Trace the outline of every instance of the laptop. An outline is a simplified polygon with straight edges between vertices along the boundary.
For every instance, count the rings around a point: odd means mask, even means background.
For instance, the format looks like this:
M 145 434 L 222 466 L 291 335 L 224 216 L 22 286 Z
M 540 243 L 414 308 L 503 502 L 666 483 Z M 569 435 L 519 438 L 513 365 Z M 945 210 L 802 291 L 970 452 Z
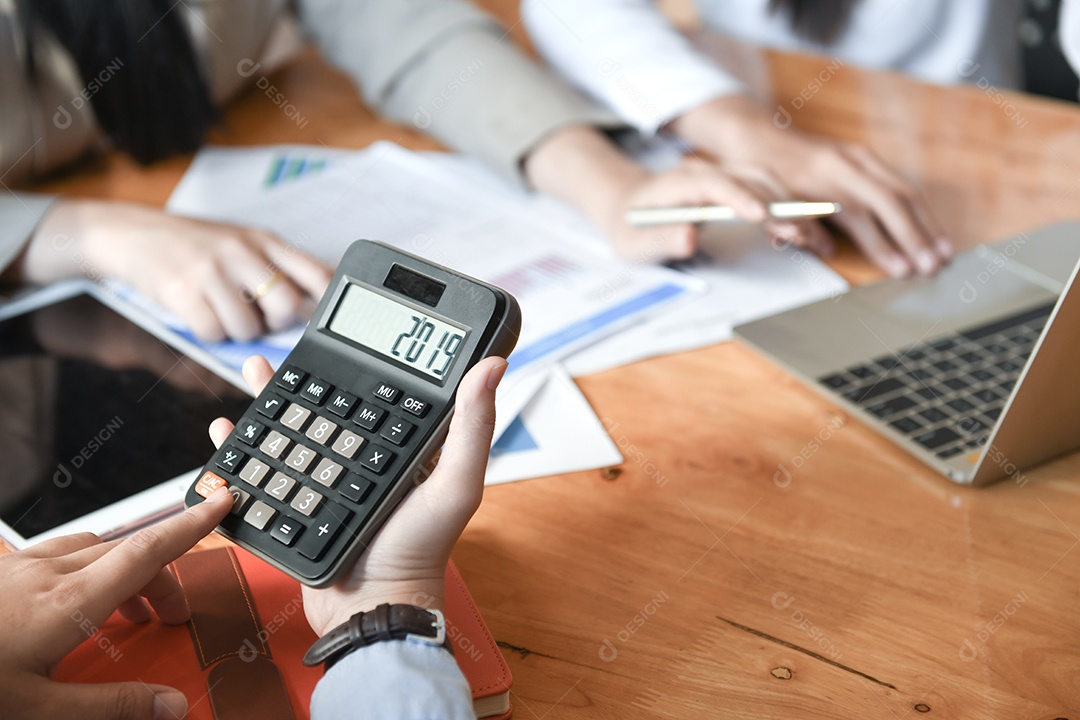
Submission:
M 856 288 L 844 294 L 736 327 L 735 336 L 754 347 L 958 484 L 984 485 L 1010 476 L 1018 485 L 1028 482 L 1022 470 L 1080 447 L 1080 374 L 1077 370 L 1077 352 L 1080 348 L 1080 289 L 1077 282 L 1080 254 L 1080 224 L 1068 221 L 959 253 L 936 277 L 886 281 Z

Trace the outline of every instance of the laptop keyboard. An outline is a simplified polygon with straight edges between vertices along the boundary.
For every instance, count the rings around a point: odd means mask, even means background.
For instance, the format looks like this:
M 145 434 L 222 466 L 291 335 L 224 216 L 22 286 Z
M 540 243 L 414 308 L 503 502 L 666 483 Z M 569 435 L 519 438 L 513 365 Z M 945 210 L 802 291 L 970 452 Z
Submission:
M 889 354 L 821 378 L 819 382 L 888 424 L 894 429 L 943 459 L 980 447 L 997 420 L 1054 306 L 1049 304 L 958 333 L 915 344 L 894 355 Z

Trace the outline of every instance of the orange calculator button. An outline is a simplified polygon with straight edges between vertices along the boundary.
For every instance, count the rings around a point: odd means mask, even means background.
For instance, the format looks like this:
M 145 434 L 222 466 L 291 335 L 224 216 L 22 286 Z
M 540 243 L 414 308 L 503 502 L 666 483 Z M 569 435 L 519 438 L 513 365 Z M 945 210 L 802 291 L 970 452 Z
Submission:
M 205 472 L 196 484 L 195 489 L 197 493 L 205 498 L 209 498 L 217 489 L 228 486 L 228 482 L 226 480 L 212 472 Z

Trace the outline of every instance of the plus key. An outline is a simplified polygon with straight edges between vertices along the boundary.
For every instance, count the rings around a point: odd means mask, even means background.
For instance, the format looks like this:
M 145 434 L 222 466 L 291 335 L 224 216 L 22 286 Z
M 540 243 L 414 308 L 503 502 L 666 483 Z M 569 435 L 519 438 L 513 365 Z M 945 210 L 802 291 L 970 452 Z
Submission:
M 296 548 L 299 553 L 310 560 L 318 561 L 330 545 L 337 537 L 351 516 L 351 511 L 339 505 L 328 502 L 298 542 Z

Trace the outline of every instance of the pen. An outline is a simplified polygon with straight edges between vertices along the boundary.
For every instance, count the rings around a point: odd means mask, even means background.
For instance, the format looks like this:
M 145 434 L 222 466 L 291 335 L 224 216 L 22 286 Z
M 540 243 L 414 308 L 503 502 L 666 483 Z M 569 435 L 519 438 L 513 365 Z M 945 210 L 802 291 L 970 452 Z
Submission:
M 726 206 L 687 206 L 666 208 L 644 208 L 631 210 L 626 213 L 626 221 L 635 227 L 677 223 L 736 222 L 741 221 L 733 208 Z M 770 203 L 768 207 L 771 218 L 777 219 L 822 217 L 837 214 L 842 210 L 840 204 L 833 202 L 815 202 L 788 201 Z

